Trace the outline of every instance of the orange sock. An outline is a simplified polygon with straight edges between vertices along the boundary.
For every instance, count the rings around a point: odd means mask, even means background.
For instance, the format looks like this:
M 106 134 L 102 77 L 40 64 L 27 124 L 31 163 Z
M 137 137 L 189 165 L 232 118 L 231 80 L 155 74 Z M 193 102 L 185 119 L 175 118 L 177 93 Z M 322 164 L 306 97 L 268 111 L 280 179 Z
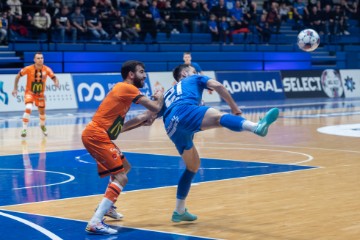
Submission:
M 108 186 L 105 193 L 105 197 L 114 203 L 116 202 L 118 197 L 120 194 L 122 190 L 122 186 L 114 182 L 111 182 Z

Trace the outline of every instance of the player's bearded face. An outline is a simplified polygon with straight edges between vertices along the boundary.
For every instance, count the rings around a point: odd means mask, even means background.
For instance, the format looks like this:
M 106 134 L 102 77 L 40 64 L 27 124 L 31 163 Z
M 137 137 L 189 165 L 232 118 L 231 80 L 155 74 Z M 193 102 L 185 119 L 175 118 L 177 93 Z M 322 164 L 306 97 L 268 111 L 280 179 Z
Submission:
M 144 86 L 144 82 L 146 78 L 146 73 L 141 71 L 137 71 L 136 73 L 135 71 L 134 81 L 134 85 L 138 88 L 142 88 Z

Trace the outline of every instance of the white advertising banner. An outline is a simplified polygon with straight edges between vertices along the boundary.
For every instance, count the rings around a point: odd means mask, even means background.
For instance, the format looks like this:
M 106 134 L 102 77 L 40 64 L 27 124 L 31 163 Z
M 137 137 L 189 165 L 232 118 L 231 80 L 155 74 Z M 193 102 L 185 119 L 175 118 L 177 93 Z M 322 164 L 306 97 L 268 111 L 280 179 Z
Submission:
M 149 73 L 148 73 L 151 86 L 152 90 L 152 93 L 154 93 L 158 90 L 166 91 L 167 90 L 176 84 L 176 82 L 173 77 L 172 72 L 151 72 Z M 204 91 L 203 95 L 203 99 L 205 103 L 210 102 L 220 102 L 221 100 L 219 95 L 214 91 Z M 211 71 L 203 71 L 204 75 L 208 76 L 214 79 L 215 79 L 215 72 Z
M 360 97 L 360 70 L 340 70 L 340 73 L 343 87 L 344 91 L 345 97 L 348 98 Z
M 57 78 L 58 78 L 60 83 L 60 87 L 58 88 L 55 87 L 53 81 L 49 78 L 47 79 L 46 84 L 45 96 L 46 98 L 46 110 L 63 109 L 77 109 L 77 104 L 72 77 L 70 74 L 56 74 Z M 23 111 L 25 108 L 24 97 L 26 82 L 26 76 L 22 77 L 19 82 L 18 87 L 18 96 L 13 98 L 12 93 L 14 87 L 14 83 L 16 75 L 14 74 L 5 74 L 0 76 L 0 112 Z M 35 107 L 32 109 L 36 109 Z

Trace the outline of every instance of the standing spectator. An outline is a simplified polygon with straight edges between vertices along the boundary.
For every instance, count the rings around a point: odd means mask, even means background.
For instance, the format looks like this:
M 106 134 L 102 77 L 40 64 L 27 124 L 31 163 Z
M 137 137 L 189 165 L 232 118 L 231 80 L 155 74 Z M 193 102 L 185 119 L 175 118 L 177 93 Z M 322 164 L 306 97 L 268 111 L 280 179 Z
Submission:
M 220 43 L 221 41 L 224 45 L 228 43 L 231 45 L 233 45 L 233 37 L 229 22 L 228 22 L 226 17 L 224 15 L 220 20 L 219 25 L 219 29 Z M 227 41 L 228 39 L 229 41 L 229 42 Z
M 76 5 L 75 7 L 75 11 L 70 15 L 70 21 L 73 27 L 75 27 L 77 30 L 77 39 L 80 40 L 86 38 L 87 30 L 86 21 L 85 23 L 85 18 L 84 14 L 82 14 L 80 5 Z
M 100 17 L 97 11 L 97 7 L 92 5 L 90 13 L 86 16 L 86 23 L 89 31 L 95 39 L 100 40 L 107 39 L 109 35 L 108 34 L 103 28 L 102 23 L 100 19 Z
M 35 14 L 33 18 L 32 23 L 34 27 L 34 33 L 36 38 L 39 39 L 47 39 L 48 41 L 50 35 L 51 19 L 50 15 L 47 12 L 46 7 L 42 7 L 39 12 Z
M 211 35 L 211 39 L 212 43 L 218 42 L 219 40 L 219 34 L 218 25 L 217 23 L 215 14 L 210 14 L 210 20 L 208 21 L 209 31 Z

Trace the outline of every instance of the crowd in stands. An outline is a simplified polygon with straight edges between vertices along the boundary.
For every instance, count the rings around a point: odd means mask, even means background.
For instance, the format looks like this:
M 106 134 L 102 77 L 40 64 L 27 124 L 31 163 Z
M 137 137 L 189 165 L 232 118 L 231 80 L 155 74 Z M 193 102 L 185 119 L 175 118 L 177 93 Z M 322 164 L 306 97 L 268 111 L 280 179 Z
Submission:
M 273 34 L 279 34 L 282 24 L 291 22 L 294 31 L 309 27 L 314 29 L 323 35 L 349 35 L 349 19 L 359 21 L 359 0 L 310 0 L 306 2 L 302 0 L 255 1 L 249 0 L 1 0 L 0 7 L 1 14 L 0 39 L 0 44 L 6 44 L 8 40 L 13 41 L 20 39 L 40 40 L 58 42 L 101 41 L 115 41 L 123 43 L 132 43 L 143 42 L 148 34 L 153 42 L 157 42 L 157 34 L 162 31 L 169 38 L 171 34 L 188 33 L 209 33 L 213 43 L 233 44 L 233 34 L 242 34 L 245 40 L 250 32 L 259 43 L 268 43 Z M 258 6 L 260 2 L 263 6 Z

